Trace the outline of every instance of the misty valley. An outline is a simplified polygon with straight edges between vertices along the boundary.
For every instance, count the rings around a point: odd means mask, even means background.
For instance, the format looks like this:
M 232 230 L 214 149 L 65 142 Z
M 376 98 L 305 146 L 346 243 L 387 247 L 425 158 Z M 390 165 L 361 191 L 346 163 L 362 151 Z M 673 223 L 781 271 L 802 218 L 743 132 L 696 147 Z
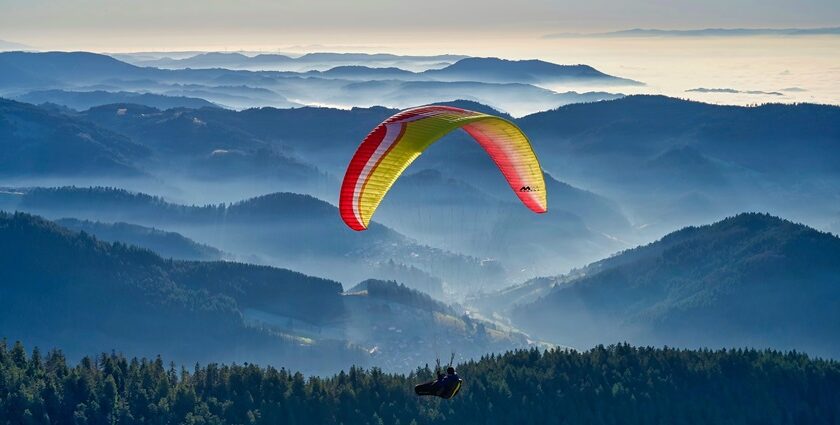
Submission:
M 653 94 L 623 94 L 647 84 L 589 66 L 459 55 L 312 53 L 302 55 L 207 52 L 114 53 L 9 51 L 0 55 L 0 423 L 145 423 L 547 423 L 546 416 L 564 423 L 837 423 L 840 419 L 840 116 L 839 106 L 810 103 L 719 105 Z M 372 130 L 407 107 L 428 104 L 498 117 L 524 133 L 538 159 L 549 207 L 544 214 L 532 214 L 510 190 L 508 174 L 471 132 L 456 130 L 443 136 L 401 173 L 364 231 L 353 231 L 342 220 L 340 188 L 351 158 Z M 465 390 L 452 400 L 418 401 L 410 388 L 435 378 L 434 362 L 453 356 Z

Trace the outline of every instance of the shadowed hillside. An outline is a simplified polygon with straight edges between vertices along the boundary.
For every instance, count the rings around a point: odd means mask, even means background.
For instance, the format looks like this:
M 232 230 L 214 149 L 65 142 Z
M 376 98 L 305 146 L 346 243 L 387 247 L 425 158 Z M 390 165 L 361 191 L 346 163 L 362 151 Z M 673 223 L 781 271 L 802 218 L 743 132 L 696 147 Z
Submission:
M 134 143 L 126 137 L 84 121 L 75 119 L 30 105 L 0 98 L 0 177 L 21 176 L 90 175 L 130 176 L 142 173 L 135 166 L 136 162 L 150 154 L 149 149 Z
M 531 139 L 545 169 L 560 180 L 585 187 L 620 202 L 634 222 L 644 226 L 651 236 L 658 236 L 674 229 L 698 222 L 706 222 L 745 211 L 766 211 L 825 227 L 838 207 L 838 200 L 832 188 L 840 184 L 840 167 L 835 159 L 840 148 L 840 107 L 809 104 L 770 104 L 753 107 L 714 105 L 659 96 L 630 96 L 620 100 L 573 105 L 524 117 L 517 122 Z
M 14 193 L 0 194 L 0 208 L 32 212 L 56 219 L 68 217 L 107 222 L 128 222 L 179 233 L 194 240 L 217 248 L 252 262 L 290 268 L 310 274 L 328 277 L 345 282 L 356 282 L 368 278 L 395 278 L 392 262 L 417 268 L 431 275 L 464 285 L 450 289 L 465 291 L 473 284 L 499 285 L 505 280 L 504 269 L 498 263 L 485 263 L 476 258 L 423 245 L 383 225 L 373 223 L 368 231 L 359 234 L 349 229 L 341 222 L 336 206 L 310 196 L 290 193 L 278 193 L 252 198 L 232 204 L 186 205 L 171 203 L 159 197 L 108 188 L 85 188 L 66 187 L 49 189 L 40 188 Z M 414 274 L 419 281 L 417 287 L 428 288 L 428 276 Z M 400 277 L 403 283 L 412 284 L 412 273 Z
M 224 252 L 207 245 L 197 243 L 177 233 L 164 231 L 152 228 L 122 222 L 112 223 L 95 222 L 86 220 L 68 219 L 59 219 L 56 223 L 71 230 L 82 231 L 93 235 L 98 239 L 110 242 L 121 242 L 151 250 L 165 258 L 172 258 L 186 260 L 221 260 L 224 256 Z
M 476 358 L 486 353 L 535 346 L 533 341 L 517 330 L 474 317 L 395 282 L 367 280 L 363 289 L 344 294 L 340 283 L 283 269 L 222 261 L 203 262 L 166 260 L 146 250 L 116 242 L 112 244 L 100 241 L 83 232 L 72 232 L 37 217 L 19 213 L 12 215 L 0 213 L 0 321 L 0 335 L 34 344 L 61 343 L 73 359 L 90 350 L 118 350 L 135 355 L 165 355 L 183 363 L 219 361 L 254 362 L 289 365 L 314 373 L 326 373 L 351 365 L 375 364 L 389 371 L 406 371 L 434 356 L 434 351 L 457 351 L 460 359 Z
M 270 361 L 279 357 L 310 371 L 328 371 L 348 360 L 365 361 L 360 352 L 335 341 L 322 341 L 303 344 L 289 336 L 246 325 L 241 310 L 251 307 L 268 309 L 276 314 L 312 320 L 327 320 L 345 315 L 339 283 L 284 270 L 231 263 L 180 262 L 162 259 L 151 252 L 117 243 L 111 244 L 99 241 L 86 234 L 70 232 L 42 219 L 24 214 L 1 214 L 0 219 L 0 290 L 3 307 L 0 311 L 0 335 L 38 345 L 59 344 L 74 358 L 92 350 L 109 351 L 113 349 L 151 356 L 161 353 L 179 362 L 212 361 Z M 317 301 L 318 314 L 304 307 Z
M 36 104 L 50 103 L 61 105 L 78 110 L 83 110 L 100 105 L 124 103 L 138 104 L 163 109 L 183 107 L 190 108 L 216 107 L 218 106 L 203 99 L 180 96 L 169 96 L 149 93 L 117 92 L 112 92 L 100 90 L 87 91 L 44 90 L 30 92 L 22 96 L 18 96 L 16 100 Z
M 685 228 L 649 245 L 633 249 L 586 267 L 574 277 L 557 281 L 553 289 L 536 301 L 519 306 L 514 312 L 515 322 L 556 342 L 582 347 L 620 339 L 642 344 L 663 344 L 692 347 L 748 346 L 803 350 L 810 353 L 835 357 L 840 355 L 838 326 L 840 318 L 840 238 L 804 226 L 763 214 L 742 214 L 711 225 Z M 540 279 L 533 283 L 535 290 L 544 287 Z

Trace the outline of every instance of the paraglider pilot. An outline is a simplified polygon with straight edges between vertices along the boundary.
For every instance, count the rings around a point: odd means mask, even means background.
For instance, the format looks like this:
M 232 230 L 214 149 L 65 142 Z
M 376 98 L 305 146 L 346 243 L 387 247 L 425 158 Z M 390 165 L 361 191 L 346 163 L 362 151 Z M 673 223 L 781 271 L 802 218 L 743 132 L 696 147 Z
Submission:
M 437 396 L 445 399 L 449 399 L 455 396 L 460 391 L 463 380 L 458 375 L 455 370 L 450 364 L 447 369 L 445 375 L 441 373 L 439 368 L 436 370 L 437 376 L 436 380 L 415 386 L 415 393 L 419 396 Z

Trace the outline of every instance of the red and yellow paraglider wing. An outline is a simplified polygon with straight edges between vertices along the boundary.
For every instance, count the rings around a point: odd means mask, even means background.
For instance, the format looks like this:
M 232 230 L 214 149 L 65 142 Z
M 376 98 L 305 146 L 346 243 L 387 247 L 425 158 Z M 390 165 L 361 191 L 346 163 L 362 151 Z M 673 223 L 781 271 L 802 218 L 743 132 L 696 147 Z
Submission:
M 543 173 L 539 163 L 528 139 L 515 125 L 503 119 L 491 116 L 486 117 L 462 126 L 484 149 L 491 157 L 523 204 L 536 213 L 545 213 L 547 209 L 547 198 Z
M 504 119 L 472 111 L 442 106 L 427 106 L 407 110 L 394 115 L 378 126 L 368 135 L 357 150 L 348 167 L 341 189 L 339 205 L 342 218 L 348 226 L 355 230 L 365 230 L 374 212 L 387 192 L 404 170 L 429 146 L 445 134 L 462 127 L 479 142 L 492 158 L 523 203 L 535 212 L 541 213 L 546 211 L 546 197 L 542 172 L 528 140 L 516 126 Z

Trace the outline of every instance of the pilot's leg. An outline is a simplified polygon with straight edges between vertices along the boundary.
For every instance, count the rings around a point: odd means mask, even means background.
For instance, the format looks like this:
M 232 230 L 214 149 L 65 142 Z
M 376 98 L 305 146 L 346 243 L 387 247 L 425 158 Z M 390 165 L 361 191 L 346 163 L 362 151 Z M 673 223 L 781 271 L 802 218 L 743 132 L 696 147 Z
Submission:
M 432 381 L 415 386 L 415 393 L 418 395 L 435 395 L 436 388 L 435 385 L 435 381 Z

